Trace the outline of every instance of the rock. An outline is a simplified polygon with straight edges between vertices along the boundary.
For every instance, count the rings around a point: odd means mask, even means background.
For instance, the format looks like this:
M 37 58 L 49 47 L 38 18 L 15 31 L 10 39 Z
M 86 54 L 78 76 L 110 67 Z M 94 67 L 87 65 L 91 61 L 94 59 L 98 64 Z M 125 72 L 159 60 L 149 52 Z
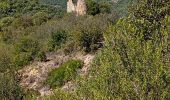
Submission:
M 85 15 L 87 11 L 87 9 L 86 4 L 84 0 L 79 0 L 77 1 L 77 5 L 74 5 L 72 0 L 68 0 L 67 5 L 67 12 L 70 13 L 76 13 L 78 15 Z

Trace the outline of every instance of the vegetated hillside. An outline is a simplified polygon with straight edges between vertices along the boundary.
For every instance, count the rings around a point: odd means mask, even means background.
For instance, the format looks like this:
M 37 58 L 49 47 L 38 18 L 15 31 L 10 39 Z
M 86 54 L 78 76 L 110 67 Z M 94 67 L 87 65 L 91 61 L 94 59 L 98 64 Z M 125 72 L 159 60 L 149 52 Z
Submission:
M 66 14 L 62 7 L 62 9 L 58 9 L 59 6 L 54 6 L 41 4 L 38 0 L 16 0 L 12 1 L 6 0 L 1 0 L 0 3 L 0 52 L 0 79 L 3 81 L 0 81 L 0 98 L 9 100 L 14 98 L 18 100 L 25 98 L 31 98 L 35 95 L 40 95 L 37 91 L 21 87 L 20 82 L 21 80 L 18 71 L 24 67 L 33 63 L 34 62 L 45 62 L 49 61 L 49 60 L 46 54 L 60 50 L 61 50 L 67 55 L 69 55 L 76 52 L 81 51 L 85 53 L 96 52 L 97 48 L 102 48 L 103 34 L 106 30 L 109 24 L 113 22 L 117 18 L 116 15 L 108 13 L 104 11 L 95 12 L 96 17 L 91 15 L 81 16 L 76 16 L 73 14 Z M 108 11 L 111 9 L 107 7 L 103 7 Z M 100 6 L 94 6 L 98 9 Z M 32 83 L 35 80 L 31 80 Z M 92 4 L 90 7 L 92 8 Z
M 39 3 L 38 0 L 16 0 L 12 1 L 6 0 L 1 0 L 0 3 L 0 78 L 0 98 L 8 100 L 32 100 L 38 97 L 49 100 L 78 100 L 85 99 L 89 100 L 102 99 L 106 100 L 111 99 L 154 99 L 158 100 L 165 99 L 170 100 L 170 71 L 169 67 L 170 47 L 170 41 L 169 37 L 170 27 L 170 9 L 169 5 L 170 1 L 152 1 L 148 0 L 144 1 L 138 1 L 136 5 L 130 6 L 129 15 L 124 13 L 124 17 L 120 19 L 118 15 L 110 10 L 116 6 L 106 2 L 97 2 L 90 0 L 87 2 L 88 10 L 88 15 L 82 16 L 76 16 L 73 14 L 66 14 L 63 7 Z M 122 12 L 126 12 L 126 2 L 121 1 L 117 3 L 117 5 L 122 4 Z M 87 63 L 82 62 L 90 62 L 87 55 L 90 55 L 90 60 L 94 59 L 92 64 L 85 67 Z M 47 96 L 42 95 L 47 90 L 53 91 L 51 95 Z M 84 70 L 87 73 L 82 76 L 80 72 Z M 62 9 L 55 8 L 57 7 Z

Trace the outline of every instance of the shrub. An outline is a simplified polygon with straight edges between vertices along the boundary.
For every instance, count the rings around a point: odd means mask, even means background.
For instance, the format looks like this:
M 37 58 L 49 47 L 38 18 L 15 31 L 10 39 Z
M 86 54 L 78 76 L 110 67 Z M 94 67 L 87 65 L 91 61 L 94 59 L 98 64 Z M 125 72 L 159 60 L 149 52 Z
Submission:
M 5 17 L 1 19 L 0 22 L 0 28 L 9 26 L 13 21 L 15 19 L 12 17 Z
M 88 0 L 86 1 L 87 7 L 87 13 L 90 15 L 96 15 L 100 13 L 110 13 L 111 11 L 111 3 L 110 5 L 108 1 L 100 1 L 100 2 L 93 0 Z
M 21 67 L 30 63 L 30 61 L 34 60 L 33 59 L 30 53 L 18 53 L 17 55 L 16 53 L 13 59 L 13 62 L 14 66 L 18 67 L 16 68 L 21 68 Z
M 68 61 L 62 65 L 58 68 L 53 70 L 53 71 L 49 73 L 49 75 L 47 79 L 47 85 L 48 83 L 51 87 L 55 88 L 53 87 L 59 86 L 59 87 L 63 85 L 64 85 L 64 83 L 71 80 L 75 78 L 77 74 L 77 69 L 78 69 L 82 68 L 83 64 L 82 61 L 78 60 L 72 60 Z
M 23 96 L 23 100 L 36 100 L 37 98 L 40 94 L 39 92 L 31 89 L 32 90 L 27 90 L 25 91 Z
M 38 51 L 37 57 L 39 61 L 46 61 L 47 59 L 45 52 L 41 51 L 39 53 Z
M 20 67 L 29 63 L 30 61 L 35 59 L 36 58 L 39 51 L 39 45 L 37 41 L 33 39 L 28 37 L 26 37 L 22 38 L 14 47 L 15 47 L 15 52 L 13 61 L 14 65 L 18 66 L 19 67 Z
M 67 37 L 66 32 L 61 30 L 60 31 L 54 32 L 51 34 L 51 37 L 49 41 L 48 42 L 48 47 L 50 51 L 54 50 L 55 49 L 60 48 L 61 44 L 65 42 Z
M 0 81 L 1 79 L 0 84 L 0 98 L 3 100 L 21 100 L 23 95 L 23 91 L 21 87 L 20 87 L 14 71 L 7 71 L 9 72 L 0 73 Z
M 76 45 L 77 45 L 86 52 L 92 52 L 101 47 L 102 47 L 101 41 L 102 43 L 103 39 L 103 33 L 105 30 L 106 25 L 107 27 L 107 23 L 102 23 L 104 22 L 100 21 L 100 18 L 102 18 L 102 16 L 96 16 L 96 18 L 91 18 L 89 17 L 83 20 L 84 21 L 80 20 L 79 20 L 78 24 L 73 27 L 71 31 L 70 31 L 72 35 L 71 35 L 73 39 L 73 42 L 74 40 Z M 101 26 L 102 25 L 104 26 Z
M 6 47 L 6 45 L 0 43 L 0 74 L 1 72 L 5 72 L 5 71 L 10 69 L 11 65 L 11 53 L 10 48 Z
M 33 21 L 34 25 L 40 25 L 48 20 L 48 14 L 44 12 L 38 12 L 34 15 L 33 16 Z

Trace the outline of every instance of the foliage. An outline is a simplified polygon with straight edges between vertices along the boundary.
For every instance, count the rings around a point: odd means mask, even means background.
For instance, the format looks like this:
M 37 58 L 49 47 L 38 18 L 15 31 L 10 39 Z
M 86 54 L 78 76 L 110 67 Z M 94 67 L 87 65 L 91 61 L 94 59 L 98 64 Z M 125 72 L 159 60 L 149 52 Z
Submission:
M 170 64 L 169 59 L 170 55 L 169 49 L 170 37 L 169 32 L 170 28 L 169 5 L 169 0 L 165 1 L 160 1 L 144 0 L 146 1 L 141 1 L 130 11 L 132 11 L 129 16 L 118 20 L 116 25 L 110 26 L 107 31 L 104 35 L 104 47 L 98 54 L 91 68 L 88 76 L 81 79 L 77 80 L 77 88 L 76 92 L 72 93 L 69 99 L 73 98 L 71 96 L 78 97 L 89 100 L 99 100 L 130 99 L 134 99 L 145 100 L 149 99 L 154 100 L 159 100 L 161 99 L 166 100 L 170 99 L 170 71 L 169 66 Z M 64 96 L 68 93 L 64 93 L 63 98 L 70 95 Z
M 38 91 L 32 90 L 27 90 L 24 92 L 23 99 L 24 100 L 36 100 L 37 99 L 37 95 L 38 97 L 40 94 Z
M 14 74 L 14 72 L 8 71 L 10 72 L 0 73 L 0 81 L 1 79 L 0 84 L 0 98 L 3 100 L 17 100 L 21 99 L 23 95 L 23 91 L 19 85 L 16 77 Z
M 10 59 L 11 54 L 9 54 L 9 50 L 7 49 L 10 49 L 1 44 L 0 47 L 0 52 L 1 50 L 0 55 L 0 73 L 3 72 L 4 72 L 9 69 L 10 69 L 11 65 L 11 57 Z
M 51 34 L 51 38 L 50 38 L 48 43 L 49 49 L 50 51 L 56 49 L 54 48 L 58 48 L 62 45 L 61 44 L 65 42 L 67 37 L 66 34 L 66 32 L 61 30 L 60 32 L 60 30 Z
M 76 98 L 78 97 L 75 97 L 75 95 L 73 95 L 70 93 L 64 91 L 58 88 L 56 90 L 55 88 L 54 95 L 48 96 L 49 97 L 44 97 L 44 100 L 81 100 Z
M 33 23 L 36 25 L 40 25 L 48 20 L 48 14 L 44 12 L 38 12 L 34 15 L 33 16 Z
M 81 96 L 84 96 L 91 100 L 92 99 L 102 98 L 105 99 L 169 99 L 169 74 L 170 70 L 169 69 L 169 62 L 167 61 L 169 57 L 165 59 L 165 55 L 169 55 L 169 52 L 163 53 L 164 49 L 168 47 L 169 42 L 168 37 L 169 33 L 168 32 L 168 28 L 164 28 L 163 26 L 169 27 L 168 23 L 168 18 L 166 17 L 168 13 L 165 13 L 165 16 L 161 16 L 158 21 L 160 24 L 158 28 L 156 23 L 151 26 L 147 26 L 151 24 L 144 24 L 145 20 L 144 18 L 140 17 L 129 16 L 128 18 L 120 19 L 114 27 L 109 29 L 108 33 L 105 36 L 105 49 L 102 51 L 95 64 L 90 75 L 88 76 L 92 76 L 91 79 L 87 79 L 85 82 L 81 82 L 80 91 Z M 152 34 L 150 40 L 146 40 L 144 32 L 148 35 L 150 35 L 145 32 L 145 28 L 137 26 L 142 24 L 142 25 L 146 25 L 147 29 L 152 30 Z M 156 17 L 150 21 L 153 21 L 157 19 Z M 138 6 L 141 11 L 143 11 L 139 7 L 143 5 Z M 156 26 L 156 29 L 152 28 Z M 142 14 L 147 14 L 146 12 Z M 142 7 L 145 8 L 147 7 Z M 155 13 L 158 14 L 160 13 Z
M 77 74 L 77 69 L 78 69 L 82 68 L 83 64 L 82 61 L 78 60 L 71 60 L 69 61 L 68 61 L 62 65 L 58 68 L 53 70 L 53 71 L 49 73 L 49 75 L 47 79 L 47 84 L 48 84 L 52 87 L 54 88 L 58 86 L 62 86 L 65 82 L 75 79 L 75 78 Z
M 14 61 L 13 61 L 16 66 L 19 67 L 20 67 L 27 64 L 32 60 L 35 59 L 39 51 L 39 45 L 37 41 L 33 39 L 26 37 L 24 38 L 22 38 L 15 46 L 15 52 Z
M 38 51 L 37 57 L 39 60 L 40 61 L 46 61 L 47 59 L 46 55 L 44 51 L 40 51 L 39 53 Z
M 87 13 L 90 15 L 95 15 L 101 13 L 110 13 L 111 11 L 111 4 L 109 2 L 105 1 L 98 2 L 93 0 L 88 0 L 86 1 L 87 9 Z

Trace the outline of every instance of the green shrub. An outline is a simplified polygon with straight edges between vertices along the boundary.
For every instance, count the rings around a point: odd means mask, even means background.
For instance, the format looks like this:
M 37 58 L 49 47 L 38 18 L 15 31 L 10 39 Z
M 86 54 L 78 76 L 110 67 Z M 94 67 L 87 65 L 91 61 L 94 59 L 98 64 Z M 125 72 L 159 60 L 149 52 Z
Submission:
M 40 93 L 38 91 L 32 90 L 26 90 L 23 96 L 23 100 L 36 100 L 39 95 L 40 97 Z
M 81 100 L 76 97 L 78 96 L 72 95 L 72 93 L 64 91 L 59 88 L 57 88 L 56 90 L 55 88 L 54 95 L 52 95 L 42 98 L 45 100 Z
M 53 32 L 51 35 L 51 37 L 49 41 L 48 42 L 48 47 L 50 51 L 54 50 L 55 49 L 60 48 L 61 44 L 65 42 L 67 37 L 66 32 L 64 31 L 56 31 L 58 32 Z
M 46 61 L 47 59 L 45 52 L 41 51 L 39 53 L 38 51 L 37 57 L 39 61 Z
M 40 25 L 48 20 L 48 14 L 44 12 L 38 12 L 34 15 L 33 16 L 33 21 L 34 25 Z
M 8 26 L 13 22 L 14 18 L 12 17 L 5 17 L 1 19 L 0 22 L 0 29 L 3 27 L 7 27 Z
M 20 67 L 29 63 L 30 61 L 35 59 L 36 58 L 39 51 L 39 45 L 37 41 L 31 38 L 27 37 L 25 39 L 25 37 L 21 39 L 15 46 L 15 50 L 13 62 L 14 64 L 15 65 L 19 67 Z
M 13 62 L 14 66 L 18 67 L 16 68 L 21 68 L 21 67 L 30 63 L 30 61 L 34 60 L 33 59 L 30 53 L 19 53 L 15 55 L 13 59 Z
M 86 0 L 87 8 L 87 13 L 90 15 L 96 15 L 100 13 L 110 13 L 111 11 L 111 4 L 107 1 L 100 1 L 100 2 L 93 0 Z
M 75 40 L 75 44 L 80 47 L 83 51 L 87 52 L 91 52 L 95 51 L 99 48 L 102 47 L 102 43 L 101 43 L 103 40 L 103 33 L 105 30 L 105 26 L 107 26 L 107 24 L 100 21 L 100 18 L 102 18 L 102 16 L 96 16 L 96 18 L 92 18 L 88 17 L 82 21 L 83 20 L 79 20 L 78 24 L 74 26 L 70 32 L 71 32 L 71 35 L 73 39 L 74 42 Z M 103 26 L 101 25 L 103 24 Z
M 78 60 L 72 60 L 68 61 L 62 65 L 58 68 L 53 70 L 53 71 L 49 73 L 49 75 L 47 79 L 47 85 L 48 83 L 51 87 L 55 88 L 56 86 L 60 86 L 64 85 L 64 83 L 71 80 L 75 78 L 77 74 L 77 69 L 78 69 L 82 68 L 83 64 L 82 61 Z
M 6 47 L 0 44 L 0 73 L 3 72 L 4 72 L 9 69 L 10 69 L 11 65 L 11 53 L 9 49 L 9 48 Z
M 19 83 L 14 71 L 7 71 L 9 72 L 0 73 L 0 96 L 1 100 L 21 100 L 23 95 L 23 90 L 19 85 Z

